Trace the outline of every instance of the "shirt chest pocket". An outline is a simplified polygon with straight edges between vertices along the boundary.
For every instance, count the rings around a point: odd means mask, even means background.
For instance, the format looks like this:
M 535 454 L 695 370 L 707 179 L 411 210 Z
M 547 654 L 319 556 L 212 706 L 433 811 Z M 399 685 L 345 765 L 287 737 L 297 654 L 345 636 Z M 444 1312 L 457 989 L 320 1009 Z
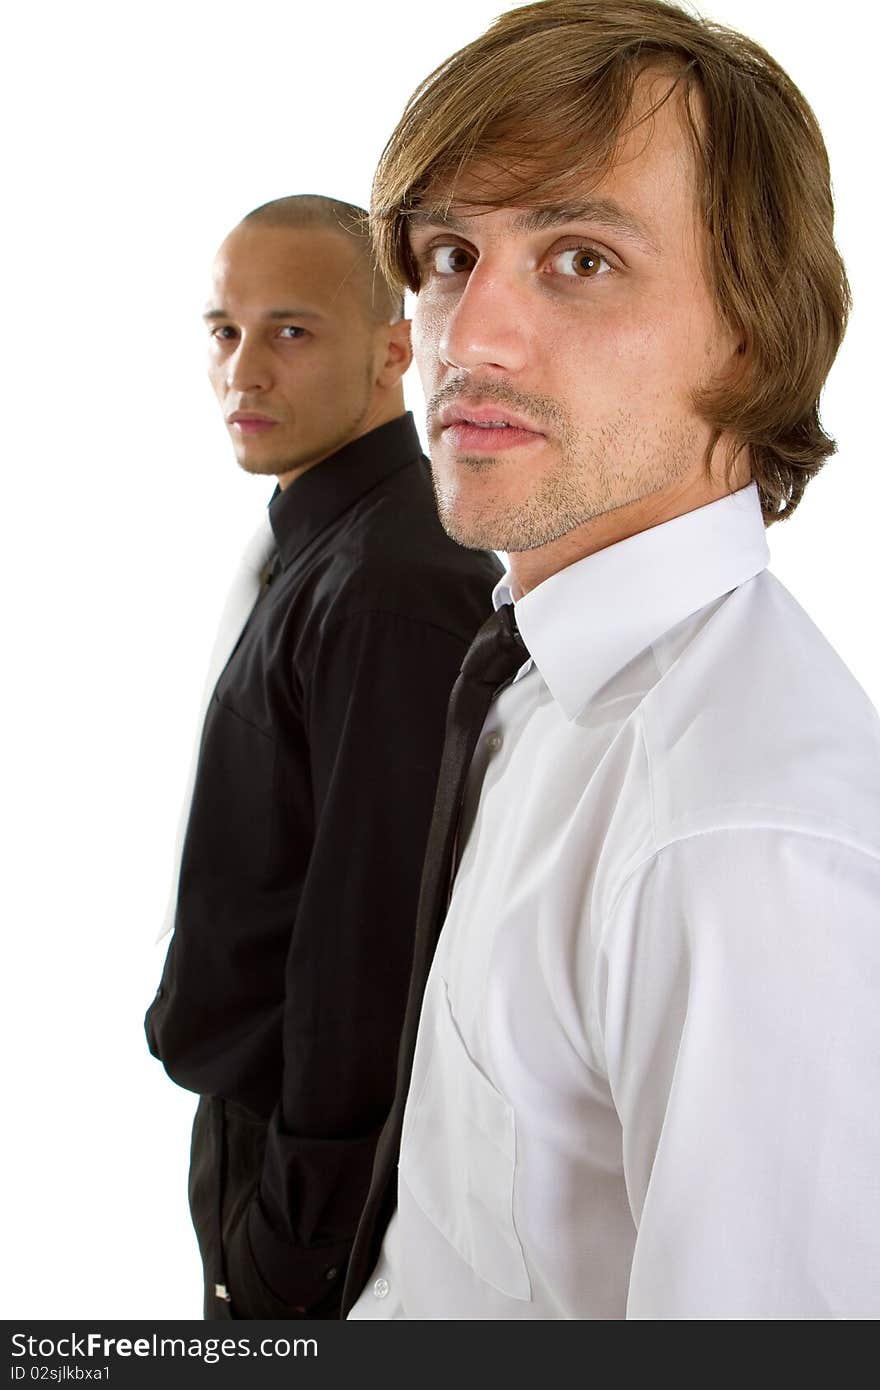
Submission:
M 531 1302 L 531 1287 L 513 1215 L 514 1182 L 516 1165 L 516 1129 L 513 1109 L 470 1058 L 452 1015 L 445 983 L 438 981 L 440 997 L 434 999 L 434 1034 L 427 1063 L 428 1070 L 414 1103 L 408 1104 L 400 1161 L 400 1176 L 420 1209 L 477 1275 L 507 1297 Z

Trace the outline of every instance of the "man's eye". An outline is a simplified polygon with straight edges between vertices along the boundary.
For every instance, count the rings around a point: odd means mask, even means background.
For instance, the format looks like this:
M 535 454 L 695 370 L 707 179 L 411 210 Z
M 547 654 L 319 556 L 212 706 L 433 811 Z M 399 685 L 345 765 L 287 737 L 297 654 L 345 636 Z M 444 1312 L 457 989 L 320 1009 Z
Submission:
M 301 338 L 306 335 L 306 330 L 301 327 L 292 325 L 283 325 L 279 331 L 279 335 L 290 340 Z
M 427 257 L 429 270 L 440 275 L 454 275 L 468 270 L 473 265 L 473 257 L 461 247 L 456 245 L 432 247 Z
M 213 338 L 225 341 L 232 340 L 236 335 L 236 330 L 230 325 L 221 325 L 214 328 L 211 335 Z
M 611 269 L 607 259 L 592 247 L 581 246 L 564 250 L 555 254 L 550 261 L 551 268 L 557 273 L 567 277 L 586 279 L 595 277 Z

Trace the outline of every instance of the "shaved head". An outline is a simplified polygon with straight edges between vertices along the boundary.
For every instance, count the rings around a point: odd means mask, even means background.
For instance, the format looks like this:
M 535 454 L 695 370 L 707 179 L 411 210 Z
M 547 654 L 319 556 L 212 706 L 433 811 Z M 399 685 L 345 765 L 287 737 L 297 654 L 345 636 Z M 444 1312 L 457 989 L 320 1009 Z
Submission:
M 266 203 L 253 210 L 242 219 L 240 226 L 259 225 L 282 228 L 320 230 L 346 238 L 359 252 L 356 270 L 357 284 L 369 322 L 388 323 L 402 318 L 404 310 L 402 297 L 399 291 L 391 287 L 376 266 L 369 230 L 368 212 L 361 207 L 322 195 L 302 194 L 284 197 Z
M 365 214 L 361 208 L 326 197 L 308 195 L 275 200 L 250 212 L 224 240 L 214 260 L 210 296 L 203 315 L 209 338 L 209 375 L 223 411 L 239 463 L 250 473 L 275 473 L 281 487 L 357 438 L 404 413 L 402 378 L 411 361 L 410 324 L 402 315 L 399 293 L 392 293 L 375 267 Z

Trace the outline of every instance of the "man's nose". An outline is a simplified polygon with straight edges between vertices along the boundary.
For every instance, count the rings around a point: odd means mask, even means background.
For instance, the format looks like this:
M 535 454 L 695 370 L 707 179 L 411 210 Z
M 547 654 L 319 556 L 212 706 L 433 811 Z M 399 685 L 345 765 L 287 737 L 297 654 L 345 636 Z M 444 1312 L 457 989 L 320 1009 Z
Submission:
M 526 365 L 529 311 L 523 286 L 514 274 L 482 266 L 478 263 L 471 272 L 462 292 L 451 306 L 440 336 L 438 347 L 440 359 L 445 364 L 467 370 L 494 368 L 509 374 L 520 371 Z
M 239 342 L 234 352 L 226 359 L 226 378 L 227 388 L 245 394 L 250 392 L 268 390 L 272 384 L 272 370 L 271 357 L 264 345 L 245 336 Z

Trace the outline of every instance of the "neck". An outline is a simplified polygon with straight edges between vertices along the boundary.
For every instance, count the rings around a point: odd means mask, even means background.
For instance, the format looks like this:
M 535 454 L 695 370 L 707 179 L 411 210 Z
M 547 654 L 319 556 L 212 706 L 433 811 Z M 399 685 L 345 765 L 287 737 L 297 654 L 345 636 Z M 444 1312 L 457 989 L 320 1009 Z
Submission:
M 381 397 L 374 397 L 366 413 L 351 436 L 336 445 L 332 452 L 336 453 L 349 444 L 405 413 L 405 409 L 402 390 L 390 393 L 382 393 Z M 332 455 L 326 454 L 296 468 L 277 475 L 278 486 L 283 490 L 305 472 Z
M 359 437 L 399 417 L 405 413 L 405 407 L 402 388 L 398 387 L 396 389 L 375 394 L 364 422 L 355 437 Z
M 746 486 L 751 479 L 745 450 L 731 472 L 722 469 L 723 476 L 702 472 L 702 476 L 691 476 L 647 496 L 593 518 L 546 545 L 508 555 L 512 594 L 516 600 L 557 572 L 607 547 L 720 499 Z

